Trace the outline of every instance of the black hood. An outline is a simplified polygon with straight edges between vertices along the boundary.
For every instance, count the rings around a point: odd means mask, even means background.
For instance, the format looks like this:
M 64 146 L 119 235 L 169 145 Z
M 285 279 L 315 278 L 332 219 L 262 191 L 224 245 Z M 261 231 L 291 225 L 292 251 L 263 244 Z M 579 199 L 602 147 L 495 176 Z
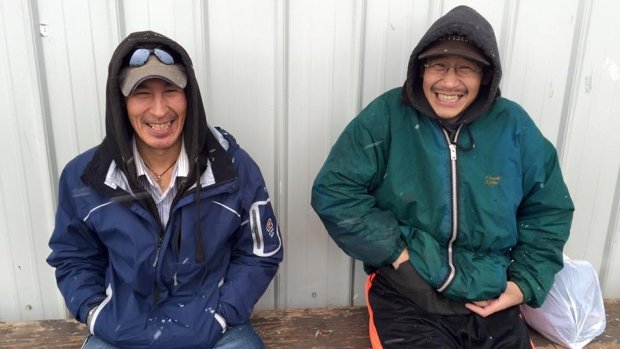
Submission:
M 184 90 L 187 102 L 186 117 L 182 133 L 190 167 L 187 179 L 177 182 L 181 184 L 176 199 L 188 191 L 194 183 L 200 189 L 200 177 L 210 162 L 214 181 L 218 184 L 236 180 L 236 172 L 232 159 L 207 124 L 206 115 L 191 59 L 185 50 L 174 41 L 160 34 L 150 31 L 132 33 L 120 43 L 114 52 L 109 64 L 106 91 L 106 135 L 81 177 L 85 183 L 101 193 L 129 206 L 134 200 L 151 212 L 154 217 L 159 217 L 158 210 L 151 196 L 138 182 L 131 143 L 134 132 L 128 118 L 125 100 L 120 88 L 119 79 L 121 69 L 127 65 L 128 57 L 137 48 L 161 48 L 172 55 L 176 63 L 184 67 L 188 82 Z M 130 196 L 123 190 L 112 188 L 105 184 L 106 175 L 112 161 L 124 173 L 132 192 Z M 197 223 L 195 227 L 195 236 L 196 262 L 204 261 L 204 248 L 201 224 Z M 196 205 L 196 217 L 201 217 L 200 198 L 201 190 L 197 189 L 194 193 Z M 163 228 L 157 234 L 162 240 Z
M 408 68 L 407 77 L 402 90 L 402 97 L 404 102 L 411 105 L 423 114 L 439 120 L 447 128 L 452 129 L 461 124 L 472 122 L 489 110 L 492 105 L 500 96 L 499 85 L 502 73 L 497 42 L 493 29 L 489 22 L 477 12 L 468 6 L 458 6 L 436 21 L 428 30 L 414 49 L 410 57 Z M 485 69 L 483 82 L 476 100 L 457 119 L 448 121 L 439 118 L 433 110 L 425 96 L 422 87 L 422 69 L 424 61 L 418 59 L 419 54 L 439 39 L 450 35 L 465 35 L 468 40 L 480 48 L 486 56 L 491 65 Z
M 207 164 L 207 153 L 211 156 L 219 155 L 230 161 L 225 151 L 207 126 L 206 115 L 191 59 L 185 49 L 174 41 L 161 34 L 151 31 L 133 32 L 121 42 L 115 50 L 109 63 L 106 90 L 106 134 L 98 151 L 85 174 L 97 175 L 99 183 L 101 173 L 105 173 L 111 161 L 114 161 L 119 168 L 126 176 L 130 187 L 135 191 L 141 190 L 138 184 L 132 150 L 131 141 L 134 131 L 129 121 L 126 108 L 125 99 L 120 90 L 119 79 L 120 72 L 127 63 L 128 56 L 138 47 L 154 48 L 161 47 L 173 54 L 175 61 L 184 67 L 187 77 L 187 84 L 184 90 L 187 98 L 187 113 L 183 131 L 183 137 L 190 166 L 190 171 L 186 182 L 191 183 L 197 180 Z

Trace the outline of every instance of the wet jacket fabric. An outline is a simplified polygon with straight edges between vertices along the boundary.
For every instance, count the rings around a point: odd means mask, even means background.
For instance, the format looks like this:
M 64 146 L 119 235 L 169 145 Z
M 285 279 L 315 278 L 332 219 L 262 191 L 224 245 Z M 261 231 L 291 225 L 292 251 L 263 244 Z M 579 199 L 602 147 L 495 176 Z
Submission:
M 561 174 L 554 148 L 542 135 L 526 112 L 513 102 L 500 98 L 488 112 L 470 125 L 468 132 L 458 131 L 456 142 L 475 145 L 472 150 L 464 151 L 448 140 L 448 134 L 437 122 L 402 102 L 399 88 L 390 91 L 376 99 L 349 124 L 336 142 L 314 183 L 312 194 L 312 204 L 333 239 L 349 255 L 364 262 L 370 270 L 394 262 L 406 246 L 413 266 L 427 282 L 450 299 L 466 301 L 496 298 L 505 290 L 507 280 L 515 281 L 523 292 L 526 303 L 537 306 L 541 304 L 553 283 L 555 273 L 562 268 L 562 250 L 569 233 L 573 206 Z
M 115 346 L 131 348 L 210 348 L 219 340 L 227 327 L 247 322 L 254 306 L 269 285 L 283 256 L 282 241 L 270 199 L 258 166 L 228 132 L 208 126 L 191 62 L 186 52 L 174 42 L 156 32 L 133 33 L 119 45 L 110 63 L 107 92 L 106 121 L 106 137 L 100 145 L 81 154 L 67 164 L 62 173 L 59 186 L 59 200 L 54 231 L 50 240 L 51 253 L 47 260 L 56 270 L 57 283 L 69 310 L 80 321 L 85 323 L 89 309 L 99 303 L 90 324 L 90 332 Z M 162 46 L 175 53 L 185 67 L 189 83 L 185 90 L 188 108 L 183 134 L 186 151 L 192 167 L 187 178 L 176 178 L 179 191 L 173 202 L 168 223 L 163 228 L 152 197 L 138 184 L 131 146 L 132 133 L 118 86 L 118 70 L 134 46 L 151 47 Z
M 387 92 L 369 104 L 345 129 L 336 142 L 315 180 L 312 191 L 312 204 L 334 241 L 349 255 L 364 262 L 367 272 L 394 262 L 404 248 L 408 249 L 411 263 L 420 276 L 441 294 L 452 300 L 469 301 L 497 298 L 505 289 L 508 280 L 515 282 L 522 291 L 527 305 L 540 306 L 552 285 L 555 274 L 563 267 L 562 251 L 569 234 L 573 205 L 561 173 L 555 149 L 543 136 L 527 113 L 518 104 L 499 96 L 500 67 L 495 44 L 488 43 L 490 25 L 470 8 L 459 7 L 449 13 L 432 27 L 413 52 L 409 66 L 410 73 L 404 86 Z M 420 66 L 416 54 L 437 38 L 463 30 L 468 27 L 468 37 L 483 48 L 493 63 L 493 69 L 484 73 L 491 77 L 473 105 L 453 125 L 447 126 L 429 111 L 428 102 L 422 101 Z

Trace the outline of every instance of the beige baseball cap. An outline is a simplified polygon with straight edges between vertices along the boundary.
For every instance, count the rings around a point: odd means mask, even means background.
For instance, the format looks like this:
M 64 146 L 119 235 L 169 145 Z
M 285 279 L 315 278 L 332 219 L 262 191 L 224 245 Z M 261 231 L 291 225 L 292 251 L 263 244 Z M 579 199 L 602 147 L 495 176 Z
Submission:
M 182 89 L 186 88 L 187 82 L 187 78 L 184 67 L 179 64 L 163 64 L 155 55 L 151 54 L 144 65 L 133 67 L 127 67 L 121 70 L 120 77 L 120 85 L 121 91 L 126 98 L 139 84 L 148 79 L 157 78 L 162 79 Z

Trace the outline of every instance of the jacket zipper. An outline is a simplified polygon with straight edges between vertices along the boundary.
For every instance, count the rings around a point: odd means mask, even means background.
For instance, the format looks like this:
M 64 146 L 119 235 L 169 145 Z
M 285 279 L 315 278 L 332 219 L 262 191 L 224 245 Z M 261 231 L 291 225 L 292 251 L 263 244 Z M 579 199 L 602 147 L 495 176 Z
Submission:
M 154 270 L 153 289 L 153 304 L 156 304 L 159 300 L 160 297 L 159 288 L 157 284 L 157 268 L 159 261 L 161 250 L 163 243 L 163 239 L 164 235 L 167 230 L 167 226 L 158 234 L 157 241 L 157 249 L 155 258 L 153 262 L 152 266 Z M 196 188 L 188 190 L 185 193 L 174 198 L 172 203 L 171 208 L 175 207 L 179 199 L 183 196 L 192 195 L 195 190 L 203 190 L 210 189 L 217 186 L 223 185 L 233 181 L 237 179 L 235 177 L 234 179 L 212 184 L 205 187 Z M 174 286 L 178 286 L 177 276 L 175 272 L 174 277 Z M 178 253 L 181 251 L 178 249 L 176 259 L 178 260 Z M 178 243 L 180 244 L 180 235 Z M 180 226 L 179 228 L 179 235 L 180 233 Z M 173 240 L 173 244 L 175 243 Z
M 159 234 L 158 240 L 157 243 L 157 250 L 156 254 L 155 259 L 152 266 L 154 270 L 153 275 L 154 275 L 153 282 L 153 304 L 157 304 L 159 300 L 160 297 L 159 288 L 157 284 L 157 274 L 156 272 L 162 245 L 163 244 L 162 235 L 163 234 Z
M 457 130 L 454 137 L 454 141 L 451 141 L 446 129 L 442 129 L 442 131 L 448 144 L 450 153 L 451 175 L 451 190 L 452 212 L 452 233 L 447 248 L 447 252 L 449 272 L 442 284 L 437 290 L 438 292 L 442 292 L 450 285 L 454 278 L 456 272 L 454 264 L 453 252 L 453 246 L 458 236 L 458 187 L 457 183 L 458 177 L 457 164 L 458 160 L 457 155 L 457 144 L 458 138 L 462 125 Z

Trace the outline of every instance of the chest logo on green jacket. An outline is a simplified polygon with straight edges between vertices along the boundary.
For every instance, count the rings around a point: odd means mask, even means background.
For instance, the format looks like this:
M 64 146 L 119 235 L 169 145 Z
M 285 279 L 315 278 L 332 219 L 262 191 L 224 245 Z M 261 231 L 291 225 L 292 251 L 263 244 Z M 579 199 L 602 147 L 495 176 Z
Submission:
M 497 186 L 499 183 L 501 179 L 501 176 L 486 176 L 485 179 L 485 184 L 489 186 Z

